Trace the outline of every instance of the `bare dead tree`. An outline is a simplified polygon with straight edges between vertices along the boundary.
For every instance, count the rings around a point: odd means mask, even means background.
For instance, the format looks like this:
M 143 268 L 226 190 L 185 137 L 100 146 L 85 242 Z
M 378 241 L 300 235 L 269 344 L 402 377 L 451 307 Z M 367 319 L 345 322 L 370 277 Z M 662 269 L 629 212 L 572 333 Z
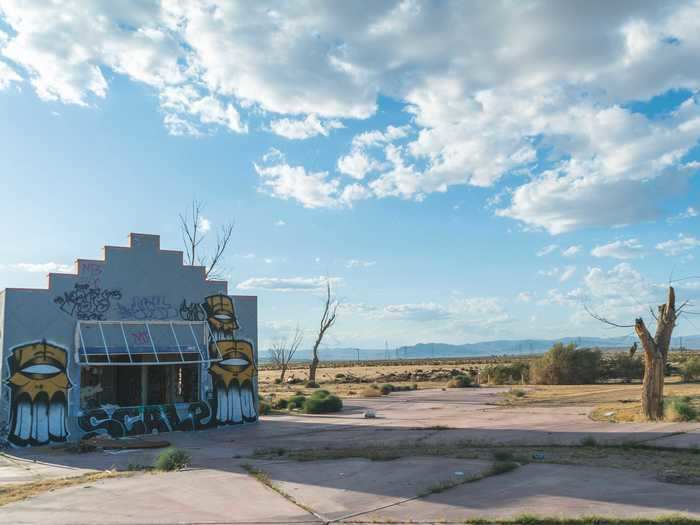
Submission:
M 337 319 L 337 312 L 339 305 L 339 301 L 332 296 L 331 289 L 330 279 L 326 280 L 326 298 L 317 336 L 312 351 L 313 355 L 309 371 L 309 381 L 315 381 L 317 368 L 320 361 L 318 354 L 320 345 L 327 330 L 331 328 Z
M 274 364 L 280 371 L 279 383 L 283 383 L 285 375 L 290 363 L 301 344 L 303 339 L 303 331 L 297 326 L 293 335 L 288 338 L 281 338 L 272 344 L 272 348 L 269 350 L 271 359 Z
M 639 316 L 633 325 L 623 325 L 612 322 L 605 318 L 596 314 L 586 307 L 587 312 L 594 318 L 611 326 L 627 328 L 633 327 L 644 352 L 644 361 L 645 369 L 641 396 L 642 412 L 647 420 L 657 420 L 663 418 L 663 404 L 664 374 L 670 346 L 672 333 L 679 315 L 688 303 L 683 303 L 677 310 L 676 305 L 675 291 L 673 286 L 669 286 L 666 303 L 658 306 L 658 314 L 653 316 L 656 320 L 656 329 L 653 337 L 648 330 L 643 319 Z M 637 347 L 636 342 L 629 353 L 633 354 Z
M 232 222 L 225 224 L 218 229 L 216 236 L 216 244 L 213 252 L 202 254 L 199 246 L 205 239 L 207 232 L 203 231 L 201 223 L 204 206 L 200 201 L 192 200 L 191 209 L 184 213 L 179 214 L 180 228 L 185 248 L 185 260 L 188 265 L 200 265 L 205 267 L 205 278 L 217 278 L 221 276 L 218 272 L 222 258 L 225 254 L 232 236 L 234 226 Z

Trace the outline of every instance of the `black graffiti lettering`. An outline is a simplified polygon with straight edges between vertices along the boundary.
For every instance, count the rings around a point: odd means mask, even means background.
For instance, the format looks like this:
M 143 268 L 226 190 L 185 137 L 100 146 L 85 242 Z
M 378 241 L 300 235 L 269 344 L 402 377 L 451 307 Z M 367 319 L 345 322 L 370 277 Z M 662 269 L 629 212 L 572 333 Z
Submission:
M 207 319 L 206 315 L 201 306 L 197 303 L 190 303 L 188 304 L 186 300 L 183 300 L 180 306 L 179 313 L 182 320 L 194 322 L 199 321 L 203 321 Z
M 132 297 L 130 304 L 126 305 L 119 303 L 117 305 L 118 312 L 121 319 L 152 320 L 166 320 L 175 318 L 177 315 L 175 308 L 162 296 L 144 296 L 140 297 Z
M 83 411 L 78 418 L 78 426 L 85 432 L 84 439 L 100 434 L 107 434 L 115 438 L 138 435 L 182 430 L 199 430 L 216 426 L 216 421 L 211 417 L 212 411 L 208 403 L 201 401 L 188 405 L 187 414 L 180 416 L 175 406 L 171 404 L 115 408 L 102 408 Z
M 54 298 L 54 302 L 59 305 L 60 309 L 72 316 L 82 320 L 104 320 L 104 314 L 110 309 L 112 300 L 120 300 L 122 296 L 121 290 L 115 289 L 104 289 L 86 284 L 76 283 L 72 290 Z

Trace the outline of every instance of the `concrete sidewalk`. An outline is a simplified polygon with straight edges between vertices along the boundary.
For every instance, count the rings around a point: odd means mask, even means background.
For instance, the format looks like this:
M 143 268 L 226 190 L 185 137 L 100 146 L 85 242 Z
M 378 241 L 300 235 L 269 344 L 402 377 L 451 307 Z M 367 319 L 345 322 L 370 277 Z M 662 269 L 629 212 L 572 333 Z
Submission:
M 434 494 L 424 495 L 440 484 L 451 483 L 482 472 L 490 466 L 487 461 L 432 458 L 404 458 L 384 463 L 358 459 L 305 462 L 277 461 L 255 462 L 255 467 L 269 474 L 269 479 L 286 497 L 264 485 L 235 465 L 220 470 L 204 469 L 162 474 L 139 474 L 133 477 L 109 479 L 43 494 L 32 499 L 5 506 L 0 511 L 4 523 L 72 525 L 125 524 L 181 524 L 232 523 L 239 524 L 350 523 L 354 522 L 393 523 L 412 520 L 422 522 L 460 522 L 476 518 L 498 521 L 526 514 L 539 516 L 576 518 L 594 515 L 623 518 L 653 518 L 675 514 L 700 519 L 700 501 L 698 487 L 663 483 L 646 474 L 618 469 L 536 464 L 523 466 L 512 472 L 457 486 Z
M 470 517 L 505 518 L 524 513 L 576 516 L 592 514 L 626 517 L 650 517 L 676 512 L 700 518 L 700 487 L 661 483 L 648 473 L 605 468 L 539 464 L 526 465 L 511 473 L 471 483 L 423 498 L 415 498 L 433 486 L 478 473 L 487 466 L 483 461 L 435 457 L 377 461 L 362 459 L 305 462 L 249 460 L 255 449 L 281 448 L 287 450 L 381 445 L 399 447 L 412 444 L 436 445 L 455 443 L 515 444 L 528 445 L 578 444 L 588 435 L 603 443 L 641 442 L 667 447 L 691 448 L 700 446 L 700 424 L 658 423 L 613 424 L 589 420 L 586 406 L 503 408 L 495 405 L 498 388 L 407 392 L 374 399 L 350 399 L 341 414 L 328 416 L 286 415 L 264 417 L 259 424 L 191 432 L 175 432 L 157 436 L 190 453 L 193 470 L 163 474 L 139 474 L 126 478 L 104 479 L 87 485 L 64 488 L 0 508 L 2 523 L 311 523 L 335 520 L 460 520 Z M 11 451 L 0 457 L 0 483 L 22 482 L 51 477 L 78 475 L 94 470 L 127 469 L 130 464 L 151 465 L 159 450 L 139 450 L 116 453 L 102 452 L 79 454 L 49 447 Z M 248 462 L 267 472 L 275 485 L 299 504 L 295 504 L 247 474 L 240 465 Z M 362 413 L 371 407 L 377 414 L 377 419 L 364 419 Z

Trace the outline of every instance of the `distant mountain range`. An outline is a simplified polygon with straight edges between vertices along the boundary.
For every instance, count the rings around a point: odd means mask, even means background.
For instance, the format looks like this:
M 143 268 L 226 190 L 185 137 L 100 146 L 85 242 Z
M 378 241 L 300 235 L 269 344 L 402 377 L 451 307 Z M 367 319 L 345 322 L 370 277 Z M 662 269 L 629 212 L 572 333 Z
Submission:
M 390 349 L 323 348 L 321 354 L 324 360 L 371 360 L 394 359 L 419 359 L 435 357 L 476 357 L 498 355 L 522 355 L 542 353 L 558 341 L 566 344 L 574 342 L 578 347 L 595 347 L 603 349 L 612 349 L 629 348 L 637 337 L 627 336 L 609 338 L 589 337 L 565 337 L 557 339 L 537 339 L 497 340 L 463 344 L 429 343 L 422 343 Z M 673 338 L 673 348 L 677 349 L 682 344 L 684 348 L 693 349 L 700 349 L 700 334 Z M 300 349 L 295 356 L 295 360 L 308 360 L 311 356 L 311 351 L 306 349 Z M 269 356 L 266 350 L 261 350 L 260 355 L 260 361 L 267 361 Z

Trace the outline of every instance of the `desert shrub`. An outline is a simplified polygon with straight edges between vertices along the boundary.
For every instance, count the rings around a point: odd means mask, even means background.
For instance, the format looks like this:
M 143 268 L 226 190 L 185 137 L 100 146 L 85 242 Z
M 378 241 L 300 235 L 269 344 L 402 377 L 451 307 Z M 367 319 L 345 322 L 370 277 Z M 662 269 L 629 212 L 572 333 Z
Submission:
M 379 389 L 382 395 L 387 395 L 392 392 L 396 390 L 395 389 L 394 385 L 390 384 L 383 384 Z
M 691 381 L 700 380 L 700 356 L 695 356 L 688 359 L 679 367 L 680 371 L 683 381 Z
M 273 405 L 274 410 L 275 409 L 284 409 L 288 408 L 289 403 L 287 399 L 277 399 Z
M 263 400 L 260 400 L 258 406 L 258 413 L 261 415 L 266 415 L 270 413 L 271 411 L 271 404 Z
M 304 412 L 314 414 L 338 412 L 342 410 L 342 400 L 337 396 L 331 394 L 326 391 L 316 392 L 305 401 L 304 406 Z
M 464 375 L 458 375 L 449 380 L 447 384 L 447 388 L 466 388 L 472 386 L 472 381 L 470 376 Z
M 343 373 L 337 373 L 336 375 L 335 373 L 335 378 L 338 379 L 343 379 L 347 376 Z
M 327 390 L 323 389 L 320 389 L 312 393 L 310 397 L 315 398 L 327 397 L 328 396 L 332 394 Z
M 373 398 L 377 397 L 381 397 L 382 394 L 379 389 L 376 385 L 371 385 L 369 386 L 364 388 L 360 391 L 360 395 L 363 397 Z
M 553 385 L 562 384 L 584 384 L 595 383 L 600 376 L 601 351 L 596 349 L 576 349 L 574 344 L 563 345 L 562 343 L 557 343 L 541 357 L 532 362 L 530 368 L 530 379 L 532 383 Z
M 508 450 L 494 450 L 492 454 L 495 461 L 513 461 L 514 457 L 512 452 Z
M 621 352 L 616 352 L 605 357 L 601 363 L 601 378 L 606 379 L 621 379 L 625 381 L 640 380 L 643 378 L 644 370 L 644 364 L 640 355 L 632 356 L 627 353 Z
M 690 403 L 691 399 L 687 396 L 682 398 L 677 398 L 666 400 L 665 407 L 665 413 L 668 420 L 675 421 L 692 421 L 698 418 L 698 412 Z
M 511 388 L 509 392 L 508 393 L 513 396 L 516 397 L 520 398 L 525 397 L 527 393 L 526 391 L 521 389 Z
M 310 381 L 306 383 L 306 387 L 315 389 L 316 388 L 320 388 L 320 384 L 315 381 Z
M 586 447 L 594 447 L 598 446 L 597 440 L 592 436 L 588 435 L 588 436 L 583 437 L 580 442 L 581 446 Z
M 481 373 L 482 377 L 486 377 L 487 382 L 494 384 L 502 384 L 519 383 L 528 380 L 529 374 L 529 364 L 525 362 L 516 362 L 508 364 L 495 364 L 484 367 Z
M 289 409 L 299 409 L 303 408 L 305 400 L 306 400 L 306 396 L 302 395 L 294 395 L 287 400 Z
M 512 461 L 496 461 L 489 470 L 489 474 L 494 475 L 498 475 L 507 473 L 516 469 L 519 467 L 519 463 Z
M 275 378 L 273 382 L 275 383 L 273 384 L 280 384 L 282 383 L 282 379 L 278 377 L 279 378 Z
M 157 457 L 153 465 L 155 469 L 165 471 L 181 470 L 186 467 L 190 461 L 190 456 L 185 451 L 172 447 L 170 447 L 163 450 Z

